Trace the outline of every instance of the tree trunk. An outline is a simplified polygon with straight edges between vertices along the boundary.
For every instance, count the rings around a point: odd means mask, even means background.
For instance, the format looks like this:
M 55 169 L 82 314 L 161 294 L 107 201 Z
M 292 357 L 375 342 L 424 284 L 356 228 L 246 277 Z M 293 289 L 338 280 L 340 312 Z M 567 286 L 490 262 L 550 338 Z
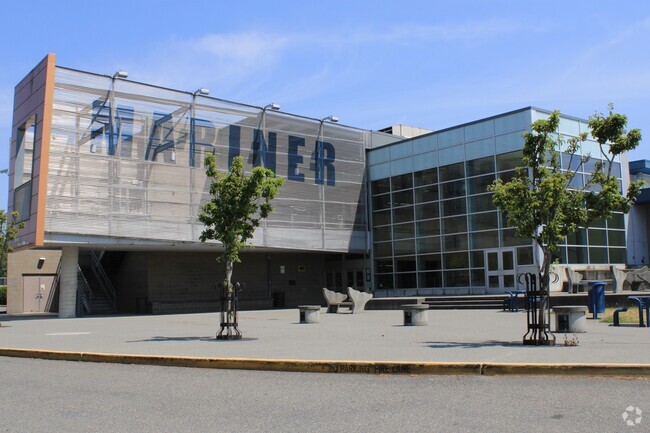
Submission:
M 546 325 L 546 312 L 548 308 L 547 301 L 548 303 L 548 299 L 550 280 L 550 276 L 551 254 L 547 250 L 543 249 L 544 258 L 540 275 L 539 287 L 541 296 L 540 299 L 539 318 L 538 323 L 541 325 Z
M 225 281 L 224 281 L 226 293 L 230 294 L 232 292 L 233 288 L 231 281 L 232 277 L 233 267 L 234 263 L 233 260 L 227 260 L 226 263 L 226 274 Z
M 224 291 L 225 289 L 227 296 L 227 309 L 226 307 L 228 323 L 234 323 L 236 314 L 234 302 L 234 288 L 231 282 L 234 262 L 231 260 L 226 260 L 226 275 L 224 283 L 225 285 Z

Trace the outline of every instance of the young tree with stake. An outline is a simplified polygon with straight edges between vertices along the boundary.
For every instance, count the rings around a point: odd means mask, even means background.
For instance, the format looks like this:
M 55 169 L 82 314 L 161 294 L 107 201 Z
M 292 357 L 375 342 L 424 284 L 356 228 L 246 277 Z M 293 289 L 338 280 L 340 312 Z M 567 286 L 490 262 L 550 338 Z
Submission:
M 583 184 L 572 181 L 579 171 L 584 171 L 584 166 L 591 156 L 580 154 L 581 144 L 587 140 L 587 133 L 568 139 L 557 133 L 561 115 L 556 111 L 552 112 L 548 118 L 535 121 L 531 126 L 532 132 L 524 133 L 523 166 L 512 180 L 504 183 L 498 178 L 488 189 L 494 192 L 493 201 L 507 217 L 509 225 L 516 227 L 516 237 L 524 239 L 532 239 L 542 253 L 539 275 L 539 285 L 542 293 L 548 295 L 550 276 L 550 268 L 559 245 L 566 236 L 598 219 L 610 219 L 613 212 L 628 213 L 643 184 L 639 182 L 631 182 L 627 191 L 623 194 L 616 175 L 612 173 L 614 158 L 637 147 L 641 139 L 641 132 L 637 129 L 626 132 L 627 116 L 613 112 L 611 103 L 607 115 L 598 112 L 590 117 L 589 122 L 592 137 L 599 144 L 600 154 L 589 179 Z M 545 325 L 546 298 L 542 296 L 539 312 L 539 324 Z M 569 155 L 569 167 L 561 168 L 561 152 Z
M 221 308 L 225 313 L 225 323 L 233 324 L 233 329 L 227 329 L 224 335 L 224 324 L 216 338 L 231 339 L 241 338 L 241 334 L 236 328 L 236 307 L 233 302 L 234 288 L 231 281 L 234 263 L 240 262 L 239 253 L 241 248 L 246 247 L 249 240 L 253 238 L 254 232 L 262 219 L 267 218 L 273 209 L 270 203 L 277 195 L 284 182 L 284 178 L 276 178 L 272 170 L 256 166 L 248 177 L 243 171 L 243 157 L 234 157 L 228 173 L 222 173 L 217 170 L 215 154 L 208 154 L 205 159 L 206 175 L 212 179 L 209 190 L 212 197 L 202 208 L 199 214 L 199 220 L 204 224 L 205 228 L 200 236 L 200 241 L 216 240 L 221 242 L 224 250 L 220 260 L 226 263 L 226 276 L 223 284 L 228 306 Z

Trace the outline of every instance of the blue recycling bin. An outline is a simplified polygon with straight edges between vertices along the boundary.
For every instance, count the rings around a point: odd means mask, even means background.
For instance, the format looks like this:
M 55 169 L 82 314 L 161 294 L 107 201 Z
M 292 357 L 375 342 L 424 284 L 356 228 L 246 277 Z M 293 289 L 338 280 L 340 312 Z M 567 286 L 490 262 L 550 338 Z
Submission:
M 605 283 L 600 281 L 589 282 L 590 288 L 588 292 L 588 306 L 589 312 L 593 314 L 593 320 L 598 318 L 598 313 L 605 313 Z

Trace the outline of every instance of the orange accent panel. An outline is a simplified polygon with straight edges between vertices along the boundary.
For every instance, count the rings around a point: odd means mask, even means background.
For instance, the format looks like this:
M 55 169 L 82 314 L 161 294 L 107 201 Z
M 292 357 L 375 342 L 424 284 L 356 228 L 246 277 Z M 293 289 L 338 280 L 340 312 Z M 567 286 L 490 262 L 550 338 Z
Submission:
M 55 76 L 55 66 L 56 58 L 55 54 L 48 54 L 47 59 L 45 93 L 43 111 L 43 117 L 40 156 L 40 162 L 38 186 L 38 202 L 36 214 L 36 223 L 35 246 L 44 246 L 46 206 L 48 179 L 49 157 L 51 134 L 53 103 Z

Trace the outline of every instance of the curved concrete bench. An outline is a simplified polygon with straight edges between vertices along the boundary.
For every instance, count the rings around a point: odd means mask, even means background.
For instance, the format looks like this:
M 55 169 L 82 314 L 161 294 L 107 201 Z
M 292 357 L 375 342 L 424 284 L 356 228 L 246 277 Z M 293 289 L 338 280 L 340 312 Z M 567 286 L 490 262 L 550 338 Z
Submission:
M 323 294 L 325 298 L 327 305 L 327 313 L 337 313 L 340 306 L 346 306 L 351 307 L 353 303 L 349 302 L 343 302 L 347 299 L 348 295 L 323 288 Z
M 614 293 L 621 293 L 623 290 L 624 283 L 627 277 L 627 273 L 623 270 L 619 269 L 614 266 L 611 266 L 610 269 L 613 281 L 614 281 Z
M 646 290 L 650 290 L 650 272 L 647 266 L 637 269 L 632 269 L 627 271 L 626 276 L 624 283 L 625 289 L 642 291 Z
M 568 282 L 568 293 L 573 293 L 574 287 L 575 285 L 577 294 L 580 289 L 580 283 L 583 279 L 583 275 L 576 271 L 568 267 L 567 266 L 566 271 Z
M 373 295 L 369 293 L 359 291 L 352 288 L 348 286 L 348 294 L 352 302 L 352 313 L 355 313 L 363 311 L 367 302 L 372 299 Z

